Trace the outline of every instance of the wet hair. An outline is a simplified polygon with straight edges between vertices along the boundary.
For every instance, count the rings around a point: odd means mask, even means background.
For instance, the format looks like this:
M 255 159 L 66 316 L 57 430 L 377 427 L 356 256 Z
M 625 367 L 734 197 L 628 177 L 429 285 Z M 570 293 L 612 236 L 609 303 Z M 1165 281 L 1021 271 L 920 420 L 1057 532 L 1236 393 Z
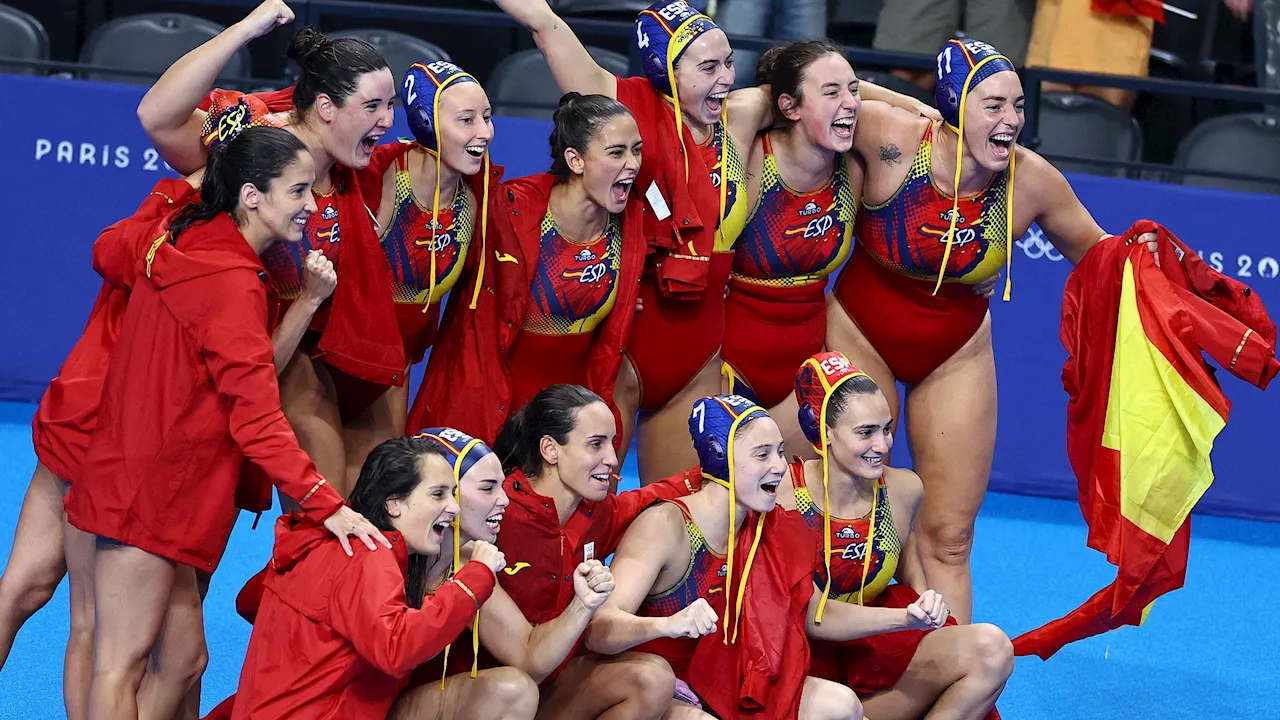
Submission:
M 560 181 L 569 179 L 573 174 L 565 157 L 565 150 L 572 148 L 585 155 L 591 140 L 615 116 L 631 113 L 626 106 L 614 98 L 596 94 L 582 95 L 576 92 L 571 92 L 562 96 L 553 117 L 554 125 L 549 140 L 552 163 L 549 172 Z
M 755 78 L 758 85 L 768 84 L 771 89 L 771 98 L 775 112 L 780 112 L 779 103 L 781 96 L 785 94 L 794 98 L 797 106 L 803 101 L 801 88 L 807 68 L 813 63 L 830 54 L 844 55 L 842 50 L 829 39 L 817 39 L 805 41 L 794 42 L 787 45 L 772 47 L 761 56 L 757 64 Z
M 449 461 L 442 446 L 427 438 L 400 437 L 382 442 L 367 456 L 349 499 L 351 508 L 362 515 L 384 533 L 396 530 L 385 506 L 389 500 L 408 497 L 424 479 L 421 472 L 422 463 L 427 456 L 436 456 Z M 406 579 L 406 598 L 411 607 L 419 608 L 426 593 L 426 574 L 434 559 L 411 554 Z
M 600 396 L 584 387 L 570 384 L 557 384 L 546 387 L 525 405 L 510 416 L 500 429 L 493 448 L 502 464 L 504 474 L 509 474 L 518 468 L 527 476 L 532 477 L 543 471 L 543 461 L 539 445 L 542 436 L 549 436 L 562 446 L 568 442 L 568 437 L 577 424 L 578 410 L 591 404 L 605 402 Z
M 264 193 L 269 192 L 272 182 L 281 176 L 306 148 L 298 138 L 284 129 L 266 126 L 253 126 L 243 130 L 231 141 L 213 148 L 209 154 L 200 189 L 200 202 L 183 207 L 169 224 L 169 241 L 175 245 L 180 234 L 194 224 L 209 221 L 222 212 L 230 213 L 238 224 L 244 220 L 238 210 L 241 188 L 246 184 L 252 184 Z
M 872 395 L 881 391 L 873 379 L 865 375 L 857 375 L 842 382 L 831 394 L 827 402 L 827 427 L 834 427 L 847 410 L 853 396 L 866 395 Z
M 340 108 L 356 89 L 361 75 L 389 68 L 386 59 L 367 42 L 354 38 L 329 39 L 313 27 L 306 27 L 292 39 L 286 56 L 297 63 L 301 71 L 294 86 L 293 101 L 300 114 L 304 114 L 314 106 L 318 94 L 326 93 Z

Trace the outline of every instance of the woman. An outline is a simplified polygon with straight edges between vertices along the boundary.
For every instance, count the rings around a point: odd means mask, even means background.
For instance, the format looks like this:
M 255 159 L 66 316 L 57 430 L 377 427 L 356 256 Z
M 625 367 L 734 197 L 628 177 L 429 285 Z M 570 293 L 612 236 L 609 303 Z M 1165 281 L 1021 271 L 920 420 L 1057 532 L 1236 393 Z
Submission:
M 650 503 L 695 491 L 700 478 L 692 472 L 637 490 L 613 494 L 608 491 L 618 464 L 615 448 L 616 422 L 603 398 L 578 385 L 554 385 L 542 390 L 507 420 L 498 435 L 495 452 L 507 473 L 504 489 L 511 503 L 505 510 L 498 545 L 509 559 L 509 569 L 498 581 L 531 624 L 542 624 L 563 613 L 574 598 L 572 577 L 578 564 L 611 556 L 628 525 Z M 673 686 L 671 670 L 662 659 L 643 653 L 623 653 L 613 657 L 576 653 L 543 681 L 542 705 L 546 717 L 594 718 L 608 711 L 620 717 L 657 718 L 667 709 Z
M 330 40 L 310 27 L 294 36 L 288 55 L 299 64 L 300 73 L 294 88 L 263 97 L 278 122 L 305 143 L 317 168 L 316 211 L 308 222 L 303 243 L 273 248 L 263 259 L 284 307 L 298 298 L 303 257 L 316 248 L 332 261 L 342 279 L 332 301 L 321 308 L 281 378 L 282 405 L 302 447 L 339 492 L 345 494 L 372 446 L 403 432 L 403 425 L 394 426 L 388 388 L 404 385 L 407 362 L 392 299 L 393 283 L 355 172 L 370 165 L 376 145 L 392 124 L 396 85 L 385 60 L 367 43 L 354 39 Z M 215 92 L 209 113 L 200 108 L 213 82 L 234 53 L 250 41 L 293 19 L 293 12 L 280 0 L 266 0 L 243 20 L 177 61 L 145 95 L 137 111 L 144 128 L 164 159 L 181 172 L 193 172 L 205 163 L 202 139 L 236 124 L 247 97 L 236 93 Z
M 1010 259 L 1011 246 L 1034 222 L 1073 265 L 1105 235 L 1059 172 L 1033 152 L 1015 144 L 1023 125 L 1023 93 L 1012 63 L 989 46 L 975 40 L 952 40 L 938 54 L 935 98 L 945 121 L 938 122 L 886 107 L 864 107 L 853 146 L 867 163 L 862 210 L 856 221 L 857 244 L 828 299 L 827 348 L 841 352 L 876 381 L 895 414 L 900 404 L 895 382 L 907 386 L 906 408 L 914 467 L 925 487 L 917 535 L 925 572 L 962 624 L 971 621 L 972 603 L 969 563 L 975 518 L 990 475 L 996 428 L 996 388 L 988 300 L 967 286 L 994 278 Z M 1020 161 L 1017 207 L 1013 206 L 1014 166 Z M 1141 239 L 1153 245 L 1154 235 Z
M 682 0 L 659 0 L 637 17 L 634 41 L 644 63 L 644 78 L 616 78 L 592 59 L 571 29 L 541 0 L 497 0 L 497 5 L 532 32 L 562 91 L 615 97 L 635 115 L 647 151 L 636 181 L 652 212 L 645 215 L 645 236 L 652 254 L 640 286 L 641 301 L 614 397 L 623 419 L 622 448 L 628 449 L 639 410 L 639 468 L 642 484 L 685 470 L 697 460 L 685 432 L 685 419 L 695 399 L 718 392 L 721 384 L 719 350 L 724 330 L 723 300 L 735 244 L 747 217 L 745 158 L 741 153 L 772 118 L 767 93 L 757 87 L 730 91 L 736 76 L 727 36 L 706 16 L 695 11 Z M 875 91 L 867 83 L 863 92 L 869 96 Z
M 680 682 L 670 717 L 702 718 L 704 705 L 718 717 L 862 718 L 858 697 L 845 686 L 804 674 L 809 665 L 808 638 L 846 640 L 911 625 L 941 625 L 946 609 L 929 594 L 920 598 L 913 616 L 867 608 L 840 609 L 819 618 L 812 577 L 818 546 L 797 514 L 774 510 L 777 492 L 786 468 L 784 442 L 776 424 L 761 407 L 741 396 L 720 395 L 696 403 L 688 425 L 699 452 L 702 476 L 710 482 L 694 495 L 646 510 L 623 538 L 612 564 L 616 589 L 587 630 L 588 649 L 604 654 L 635 648 L 662 654 L 671 664 Z
M 439 424 L 463 428 L 485 440 L 492 439 L 513 410 L 528 403 L 542 388 L 559 383 L 582 384 L 606 399 L 611 397 L 633 315 L 645 251 L 641 222 L 641 201 L 630 193 L 641 159 L 641 139 L 633 116 L 622 104 L 608 97 L 568 94 L 560 102 L 550 140 L 552 164 L 549 173 L 504 182 L 495 194 L 490 232 L 494 255 L 505 259 L 471 280 L 471 286 L 451 303 L 419 397 L 408 420 L 412 425 Z
M 790 465 L 789 481 L 779 485 L 778 505 L 801 513 L 829 559 L 816 575 L 816 582 L 825 592 L 826 600 L 889 608 L 907 608 L 930 586 L 910 535 L 923 490 L 919 479 L 913 472 L 886 466 L 893 443 L 893 422 L 888 403 L 874 381 L 837 352 L 822 352 L 806 360 L 794 382 L 799 421 L 821 460 L 797 460 Z M 930 714 L 960 718 L 999 717 L 993 707 L 1013 669 L 1013 645 L 1000 629 L 990 624 L 957 625 L 952 621 L 938 630 L 885 633 L 845 643 L 813 642 L 811 673 L 848 686 L 858 694 L 868 715 L 879 720 L 909 720 Z
M 137 695 L 153 647 L 172 634 L 202 639 L 195 569 L 214 571 L 235 517 L 235 495 L 243 461 L 250 460 L 348 548 L 347 534 L 359 535 L 371 549 L 380 532 L 347 507 L 300 450 L 280 411 L 270 340 L 266 332 L 268 309 L 261 254 L 278 240 L 300 242 L 307 216 L 316 208 L 310 194 L 315 168 L 301 140 L 275 127 L 249 128 L 213 154 L 201 184 L 201 201 L 177 214 L 145 255 L 104 383 L 98 423 L 83 463 L 87 471 L 66 496 L 67 520 L 81 531 L 98 536 L 93 571 L 95 614 L 94 669 L 88 714 L 97 717 L 138 716 Z M 184 687 L 170 688 L 174 709 L 195 678 Z
M 849 154 L 861 102 L 858 78 L 838 47 L 825 40 L 811 40 L 773 48 L 761 57 L 756 75 L 758 84 L 769 87 L 783 125 L 757 137 L 748 165 L 747 194 L 751 213 L 735 250 L 725 311 L 724 359 L 729 392 L 752 398 L 770 410 L 790 448 L 802 448 L 805 439 L 793 420 L 796 411 L 791 405 L 795 370 L 808 356 L 823 349 L 826 329 L 825 300 L 826 278 L 843 264 L 853 244 L 853 227 L 862 185 L 862 163 Z
M 351 507 L 367 517 L 390 539 L 392 552 L 361 552 L 348 561 L 339 545 L 314 520 L 293 514 L 279 518 L 273 559 L 243 667 L 233 718 L 326 717 L 378 720 L 386 718 L 414 667 L 444 650 L 462 631 L 495 590 L 495 575 L 506 566 L 502 553 L 486 541 L 468 543 L 470 560 L 431 593 L 424 595 L 421 575 L 414 575 L 412 558 L 451 557 L 444 540 L 459 512 L 452 461 L 438 443 L 423 437 L 387 440 L 370 453 L 351 496 Z M 489 714 L 465 714 L 467 718 L 532 719 L 537 687 L 523 674 L 510 673 L 509 682 L 487 683 Z

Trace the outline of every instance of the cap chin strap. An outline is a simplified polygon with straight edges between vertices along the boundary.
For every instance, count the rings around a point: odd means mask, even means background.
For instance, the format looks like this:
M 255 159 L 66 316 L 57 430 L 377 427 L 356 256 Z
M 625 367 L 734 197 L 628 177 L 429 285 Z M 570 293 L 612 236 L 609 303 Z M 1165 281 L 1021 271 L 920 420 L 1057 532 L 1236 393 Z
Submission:
M 455 502 L 460 503 L 460 471 L 462 463 L 472 449 L 482 442 L 477 438 L 473 438 L 459 451 L 453 465 L 453 473 L 455 481 L 454 494 Z M 453 541 L 453 558 L 449 574 L 449 578 L 457 573 L 461 566 L 460 541 L 460 512 L 451 522 Z M 472 638 L 473 661 L 469 677 L 476 678 L 478 673 L 479 632 L 478 629 L 480 613 L 478 608 L 473 618 L 471 630 Z M 443 659 L 443 668 L 440 689 L 444 692 L 448 670 L 448 661 L 452 643 L 445 647 Z

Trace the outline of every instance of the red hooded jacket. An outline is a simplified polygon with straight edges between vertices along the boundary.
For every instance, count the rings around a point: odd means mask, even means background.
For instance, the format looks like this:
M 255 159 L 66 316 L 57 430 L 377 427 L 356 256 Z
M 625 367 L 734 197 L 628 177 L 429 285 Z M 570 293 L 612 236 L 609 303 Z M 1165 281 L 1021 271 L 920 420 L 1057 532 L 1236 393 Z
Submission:
M 143 258 L 105 381 L 98 423 L 85 460 L 87 470 L 65 501 L 69 519 L 78 529 L 117 540 L 193 567 L 212 570 L 219 560 L 235 518 L 235 494 L 244 458 L 257 464 L 286 495 L 299 499 L 304 510 L 319 522 L 342 506 L 342 498 L 328 486 L 300 447 L 280 408 L 271 341 L 267 331 L 268 288 L 262 263 L 227 214 L 195 225 L 180 234 L 177 247 L 158 241 Z
M 136 274 L 137 263 L 160 232 L 155 232 L 155 223 L 197 197 L 197 191 L 186 180 L 162 178 L 134 214 L 106 228 L 93 245 L 93 267 L 105 280 L 93 307 L 84 331 L 43 396 L 32 422 L 32 440 L 38 460 L 65 482 L 74 482 L 80 475 L 82 462 L 97 421 L 99 402 L 108 365 Z
M 491 190 L 487 253 L 483 277 L 474 269 L 468 282 L 453 289 L 424 380 L 409 415 L 408 427 L 457 427 L 489 443 L 494 442 L 499 429 L 512 411 L 512 369 L 508 355 L 524 322 L 540 252 L 541 222 L 545 216 L 555 178 L 547 173 L 504 182 L 496 191 Z M 612 402 L 614 387 L 630 332 L 644 261 L 645 243 L 641 230 L 642 201 L 634 195 L 624 211 L 622 258 L 613 310 L 599 328 L 590 356 L 585 386 L 605 399 L 620 426 L 620 413 Z M 469 307 L 478 281 L 481 288 L 474 311 Z
M 279 518 L 271 568 L 267 575 L 262 603 L 247 651 L 232 715 L 236 720 L 288 718 L 302 719 L 384 720 L 414 668 L 439 653 L 461 633 L 495 588 L 494 574 L 482 563 L 470 561 L 416 609 L 408 606 L 405 593 L 408 551 L 402 536 L 394 531 L 385 533 L 393 548 L 370 551 L 356 542 L 353 557 L 347 558 L 337 539 L 312 521 L 293 514 Z
M 814 591 L 813 578 L 815 557 L 820 556 L 818 542 L 799 513 L 777 508 L 765 515 L 764 537 L 757 549 L 742 604 L 736 643 L 724 644 L 724 622 L 718 624 L 716 631 L 699 639 L 690 667 L 715 668 L 715 672 L 690 672 L 687 681 L 702 701 L 722 718 L 796 719 L 810 659 L 806 622 L 809 601 Z M 737 540 L 736 561 L 746 562 L 755 533 L 756 514 L 749 515 Z M 729 602 L 737 602 L 736 588 L 726 588 L 726 593 L 713 596 L 718 602 L 713 606 L 722 619 Z M 735 568 L 734 578 L 741 578 L 741 568 Z
M 671 214 L 660 221 L 647 201 L 643 208 L 644 234 L 651 250 L 657 252 L 654 270 L 660 291 L 665 295 L 685 299 L 698 299 L 707 288 L 711 257 L 714 247 L 720 197 L 696 152 L 697 145 L 687 125 L 682 128 L 682 137 L 677 138 L 674 111 L 670 103 L 656 92 L 645 77 L 617 78 L 616 98 L 631 111 L 637 122 L 643 141 L 643 159 L 634 187 L 639 194 L 647 193 L 655 183 Z M 686 178 L 686 152 L 689 158 Z

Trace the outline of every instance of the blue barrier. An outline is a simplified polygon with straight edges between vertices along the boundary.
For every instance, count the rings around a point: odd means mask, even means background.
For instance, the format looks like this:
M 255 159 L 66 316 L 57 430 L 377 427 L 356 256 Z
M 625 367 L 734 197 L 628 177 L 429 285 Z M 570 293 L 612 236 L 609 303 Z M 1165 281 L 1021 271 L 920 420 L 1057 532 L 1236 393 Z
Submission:
M 9 311 L 0 316 L 0 335 L 13 343 L 0 357 L 0 400 L 36 401 L 77 338 L 100 283 L 90 265 L 91 242 L 104 227 L 131 213 L 162 174 L 173 175 L 148 142 L 133 113 L 145 89 L 136 86 L 0 75 L 0 168 L 0 196 L 7 199 L 7 215 L 14 221 L 5 263 L 0 272 Z M 993 303 L 997 365 L 1000 384 L 999 431 L 991 486 L 997 490 L 1075 498 L 1075 481 L 1064 453 L 1065 395 L 1059 379 L 1065 354 L 1058 339 L 1061 293 L 1070 268 L 1033 227 L 1014 253 L 1012 303 Z M 1280 198 L 1080 175 L 1070 176 L 1079 197 L 1105 229 L 1118 234 L 1143 216 L 1160 221 L 1222 271 L 1246 281 L 1265 299 L 1280 289 L 1280 246 L 1261 233 L 1280 212 Z M 1280 444 L 1266 440 L 1268 430 L 1280 415 L 1280 401 L 1274 391 L 1268 396 L 1222 372 L 1218 375 L 1234 404 L 1230 422 L 1216 444 L 1216 481 L 1199 507 L 1202 512 L 1280 521 L 1280 485 L 1270 482 L 1280 464 Z M 496 136 L 491 153 L 511 177 L 542 171 L 549 165 L 546 121 L 495 117 Z M 899 440 L 894 463 L 907 461 L 906 442 Z M 390 136 L 407 134 L 401 113 Z

